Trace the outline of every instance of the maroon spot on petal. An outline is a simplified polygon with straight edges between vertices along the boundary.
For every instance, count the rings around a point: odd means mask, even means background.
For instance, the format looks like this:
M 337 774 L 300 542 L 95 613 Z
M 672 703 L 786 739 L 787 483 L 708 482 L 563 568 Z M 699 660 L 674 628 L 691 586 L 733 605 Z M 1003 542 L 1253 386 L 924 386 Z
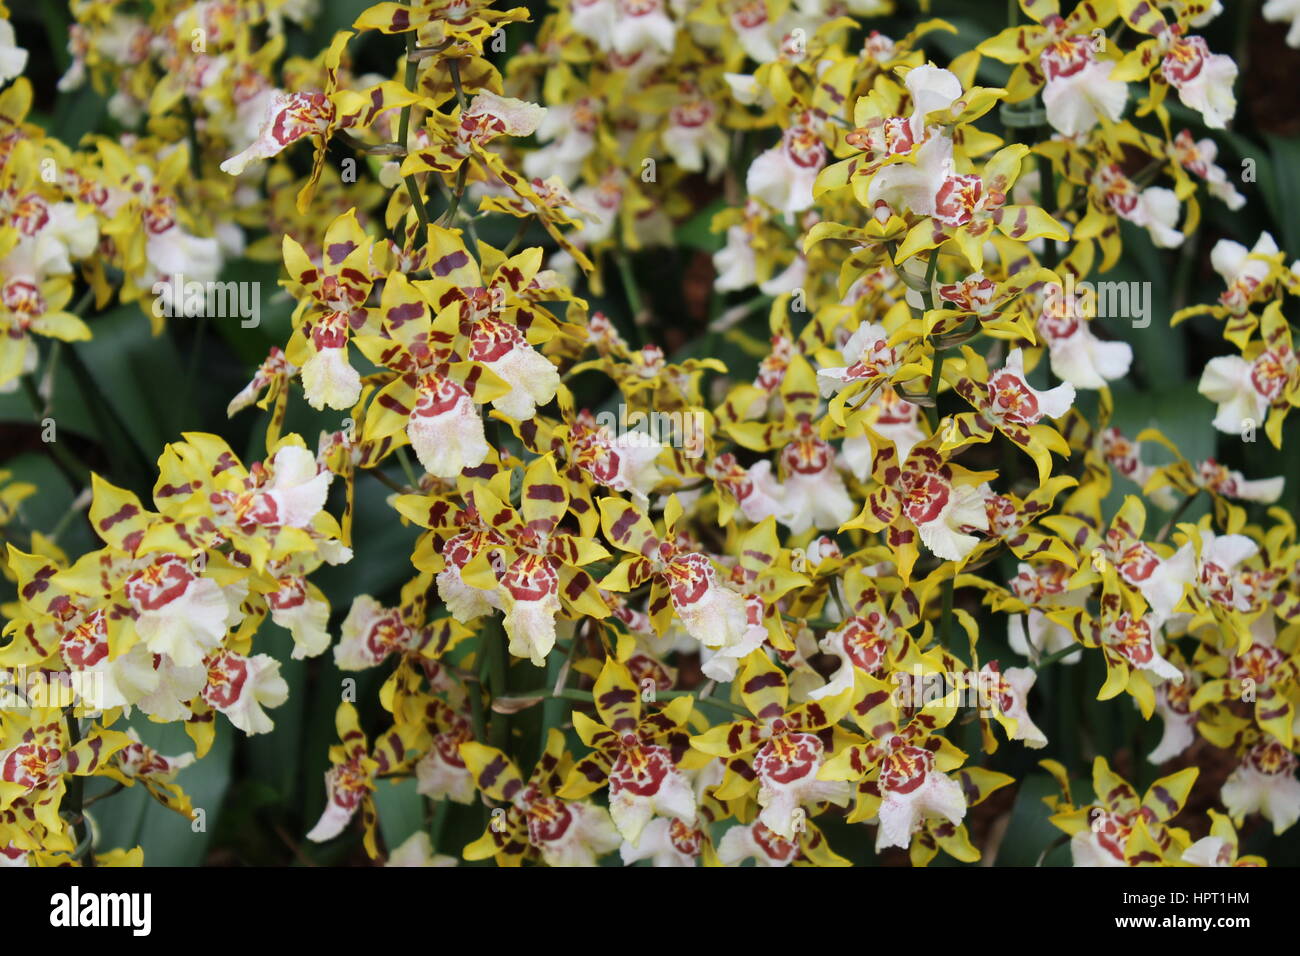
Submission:
M 139 508 L 134 505 L 129 504 L 125 504 L 118 511 L 102 520 L 99 524 L 100 530 L 107 531 L 116 524 L 129 519 L 139 514 Z
M 638 516 L 635 511 L 630 508 L 611 526 L 611 534 L 614 539 L 618 541 L 625 541 L 629 536 L 628 532 L 635 525 Z
M 457 251 L 441 258 L 434 263 L 432 269 L 435 276 L 444 277 L 457 269 L 464 267 L 468 262 L 468 255 L 463 251 Z
M 425 306 L 421 303 L 407 303 L 388 309 L 387 316 L 392 325 L 399 326 L 408 321 L 416 320 L 423 316 Z
M 33 579 L 22 590 L 22 595 L 25 600 L 30 600 L 49 587 L 48 579 L 56 573 L 54 566 L 46 566 L 37 571 Z
M 530 485 L 527 490 L 527 497 L 536 500 L 544 500 L 556 502 L 563 502 L 565 497 L 563 488 L 561 486 L 552 484 Z
M 493 786 L 502 773 L 508 768 L 508 762 L 501 756 L 497 756 L 484 768 L 480 775 L 479 780 L 480 788 L 485 790 Z
M 344 242 L 332 243 L 327 246 L 325 250 L 328 261 L 332 264 L 336 265 L 340 263 L 357 248 L 357 244 L 350 240 Z

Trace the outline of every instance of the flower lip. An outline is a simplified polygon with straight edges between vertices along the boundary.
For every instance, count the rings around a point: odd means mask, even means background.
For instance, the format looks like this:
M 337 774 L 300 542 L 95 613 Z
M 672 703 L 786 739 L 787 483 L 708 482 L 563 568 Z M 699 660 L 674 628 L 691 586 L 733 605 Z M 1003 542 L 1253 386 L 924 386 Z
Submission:
M 211 657 L 208 663 L 208 682 L 203 691 L 204 700 L 213 706 L 219 708 L 231 707 L 238 702 L 244 693 L 248 677 L 248 665 L 246 660 L 239 656 L 222 650 Z
M 137 611 L 158 611 L 182 597 L 195 578 L 181 559 L 173 554 L 154 558 L 151 563 L 128 577 L 123 588 Z
M 1200 74 L 1210 56 L 1207 42 L 1201 37 L 1179 37 L 1166 54 L 1162 62 L 1161 69 L 1163 76 L 1176 88 L 1193 80 Z
M 811 733 L 776 733 L 759 749 L 753 760 L 753 768 L 763 781 L 780 785 L 787 785 L 810 776 L 820 764 L 824 748 L 819 738 Z
M 1059 79 L 1076 75 L 1087 67 L 1094 59 L 1090 39 L 1082 37 L 1064 37 L 1046 46 L 1040 55 L 1040 63 L 1047 80 Z
M 901 737 L 895 736 L 891 741 L 891 751 L 884 759 L 880 773 L 880 786 L 882 793 L 907 794 L 914 792 L 925 782 L 928 775 L 934 768 L 935 759 L 933 754 L 926 750 L 903 742 Z
M 944 224 L 953 227 L 960 227 L 971 222 L 979 207 L 984 194 L 984 185 L 979 176 L 969 174 L 946 176 L 935 196 L 935 218 Z
M 949 502 L 952 487 L 939 476 L 931 474 L 922 474 L 912 479 L 906 492 L 903 508 L 909 519 L 916 525 L 922 525 L 937 520 Z
M 1001 420 L 1021 424 L 1033 424 L 1042 416 L 1036 395 L 1021 377 L 1011 372 L 1003 371 L 991 377 L 988 384 L 991 402 L 994 411 Z

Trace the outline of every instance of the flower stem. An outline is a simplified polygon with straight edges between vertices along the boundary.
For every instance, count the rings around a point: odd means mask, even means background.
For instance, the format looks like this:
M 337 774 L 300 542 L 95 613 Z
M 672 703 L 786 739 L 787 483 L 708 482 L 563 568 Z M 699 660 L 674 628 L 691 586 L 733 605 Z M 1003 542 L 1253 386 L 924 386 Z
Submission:
M 471 711 L 471 722 L 475 740 L 481 742 L 487 739 L 485 727 L 481 682 L 473 682 L 473 686 L 469 688 L 469 700 Z
M 641 329 L 644 304 L 632 270 L 630 259 L 624 251 L 620 250 L 615 257 L 620 277 L 632 316 L 631 326 L 632 332 L 631 340 L 638 348 L 642 342 Z
M 539 746 L 539 757 L 545 750 L 550 730 L 560 725 L 567 711 L 563 698 L 558 696 L 566 690 L 565 684 L 579 643 L 582 639 L 579 635 L 581 625 L 575 631 L 563 660 L 556 655 L 548 657 L 547 680 L 553 683 L 553 689 L 549 698 L 544 702 L 543 707 Z
M 386 486 L 399 494 L 408 494 L 408 489 L 404 488 L 385 474 L 377 467 L 369 469 L 365 469 L 366 473 L 370 474 Z
M 506 645 L 506 636 L 500 622 L 494 618 L 482 631 L 480 639 L 489 688 L 493 700 L 504 696 L 507 689 L 507 675 L 506 664 L 508 652 Z M 488 734 L 491 745 L 499 749 L 505 749 L 510 739 L 508 716 L 494 710 L 489 721 Z
M 515 250 L 522 241 L 528 230 L 533 220 L 533 216 L 528 216 L 521 219 L 518 227 L 515 233 L 503 251 L 503 254 L 508 257 L 513 254 Z
M 1036 664 L 1032 664 L 1031 668 L 1036 671 L 1044 668 L 1059 661 L 1081 649 L 1080 645 L 1071 644 L 1071 645 L 1061 649 L 1039 660 Z
M 415 31 L 406 33 L 406 49 L 407 57 L 404 81 L 407 89 L 414 93 L 418 75 L 419 61 L 414 57 L 416 41 Z M 402 177 L 422 228 L 429 226 L 429 218 L 419 186 L 414 174 Z M 404 151 L 409 148 L 409 132 L 412 103 L 401 108 L 397 145 Z
M 950 641 L 951 625 L 953 614 L 955 576 L 949 576 L 942 584 L 941 598 L 942 602 L 939 626 L 939 639 L 941 646 L 947 649 Z
M 64 343 L 59 340 L 54 340 L 47 359 L 45 369 L 41 376 L 40 383 L 40 389 L 45 399 L 41 418 L 47 417 L 52 413 L 57 379 L 56 374 Z
M 91 491 L 88 487 L 70 504 L 68 508 L 55 524 L 48 536 L 52 542 L 57 542 L 59 537 L 72 521 L 76 517 L 86 510 L 93 500 Z
M 468 157 L 459 166 L 455 187 L 449 205 L 440 218 L 439 223 L 450 227 L 454 224 L 465 189 L 468 171 Z M 473 248 L 472 253 L 477 256 L 477 249 Z
M 94 853 L 88 829 L 88 825 L 83 812 L 84 777 L 73 774 L 69 779 L 63 803 L 62 810 L 72 824 L 77 841 L 76 857 L 82 857 L 84 853 L 83 865 L 87 867 L 95 867 Z M 66 723 L 68 734 L 70 752 L 81 741 L 79 721 L 70 708 L 66 714 Z
M 463 112 L 467 106 L 467 100 L 462 85 L 459 67 L 459 61 L 456 59 L 447 59 L 451 79 L 457 98 L 458 104 Z
M 465 190 L 468 171 L 469 158 L 467 155 L 462 161 L 457 173 L 456 185 L 448 207 L 439 220 L 440 224 L 453 227 Z M 462 115 L 468 106 L 462 85 L 458 59 L 448 59 L 447 64 Z M 477 242 L 471 245 L 471 254 L 477 256 Z
M 1039 193 L 1040 195 L 1039 204 L 1044 210 L 1055 207 L 1056 192 L 1053 166 L 1050 157 L 1043 155 L 1038 155 L 1038 167 L 1040 183 Z M 1057 254 L 1056 241 L 1045 237 L 1044 242 L 1043 264 L 1049 269 L 1055 269 L 1057 265 Z M 1044 134 L 1050 139 L 1050 129 L 1044 126 Z
M 1162 542 L 1169 536 L 1179 519 L 1193 502 L 1200 495 L 1200 489 L 1197 490 L 1186 496 L 1157 535 L 1155 539 L 1157 543 Z
M 446 820 L 450 807 L 450 800 L 445 798 L 438 802 L 433 810 L 429 828 L 430 841 L 432 849 L 436 852 L 441 843 Z
M 932 432 L 937 431 L 939 422 L 938 395 L 947 349 L 939 346 L 932 341 L 934 348 L 928 394 L 931 403 L 925 408 Z M 953 575 L 943 581 L 941 594 L 942 606 L 939 624 L 939 643 L 947 650 L 949 643 L 954 597 L 955 571 Z M 925 313 L 933 309 L 933 284 L 937 269 L 939 255 L 937 249 L 932 252 L 927 268 L 924 287 L 921 291 Z
M 396 451 L 397 456 L 405 476 L 411 488 L 418 491 L 420 487 L 420 483 L 414 471 L 406 451 L 406 447 L 399 447 Z
M 1198 230 L 1187 236 L 1180 251 L 1173 284 L 1172 311 L 1177 312 L 1186 306 L 1189 296 L 1189 287 L 1197 258 L 1200 230 Z
M 88 807 L 101 800 L 108 798 L 125 789 L 125 785 L 119 782 L 109 789 L 90 798 L 83 801 L 83 809 Z

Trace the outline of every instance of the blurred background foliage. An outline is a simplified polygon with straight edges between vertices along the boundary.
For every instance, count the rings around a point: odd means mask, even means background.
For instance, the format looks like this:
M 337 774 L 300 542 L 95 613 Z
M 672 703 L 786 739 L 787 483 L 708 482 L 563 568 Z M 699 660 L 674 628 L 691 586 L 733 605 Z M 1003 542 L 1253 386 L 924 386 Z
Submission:
M 1235 183 L 1249 203 L 1236 214 L 1202 194 L 1202 225 L 1181 250 L 1157 250 L 1143 233 L 1126 226 L 1123 257 L 1105 279 L 1151 282 L 1152 322 L 1144 330 L 1111 320 L 1101 334 L 1130 342 L 1135 358 L 1129 379 L 1115 384 L 1115 423 L 1130 437 L 1145 427 L 1159 427 L 1193 461 L 1212 456 L 1252 478 L 1286 475 L 1286 490 L 1279 505 L 1296 514 L 1300 500 L 1300 419 L 1292 415 L 1280 453 L 1264 439 L 1248 444 L 1212 430 L 1213 406 L 1195 391 L 1205 362 L 1231 349 L 1209 317 L 1170 330 L 1167 319 L 1179 305 L 1216 300 L 1223 283 L 1210 266 L 1209 251 L 1221 237 L 1250 245 L 1267 229 L 1293 259 L 1300 256 L 1300 52 L 1284 45 L 1285 29 L 1262 20 L 1256 0 L 1236 0 L 1203 32 L 1214 51 L 1232 53 L 1239 63 L 1238 110 L 1231 131 L 1210 134 L 1220 146 L 1219 163 L 1238 180 L 1245 160 L 1254 165 L 1255 180 Z M 247 330 L 236 320 L 171 319 L 163 335 L 154 338 L 138 305 L 118 307 L 89 319 L 95 339 L 65 348 L 56 373 L 52 413 L 59 435 L 92 469 L 148 498 L 162 446 L 186 431 L 215 431 L 251 461 L 261 457 L 266 415 L 252 410 L 228 420 L 224 408 L 271 346 L 287 342 L 293 303 L 277 288 L 278 266 L 238 259 L 229 263 L 220 279 L 262 283 L 262 324 Z M 271 734 L 248 738 L 223 723 L 211 753 L 177 778 L 206 817 L 202 834 L 136 787 L 97 804 L 92 813 L 104 846 L 143 846 L 147 865 L 367 864 L 357 827 L 323 847 L 302 839 L 324 807 L 324 778 L 342 677 L 329 654 L 309 661 L 290 661 L 291 638 L 267 619 L 258 648 L 276 656 L 291 690 Z M 1144 758 L 1160 738 L 1160 721 L 1143 722 L 1127 696 L 1101 704 L 1094 697 L 1105 678 L 1104 663 L 1095 653 L 1079 665 L 1044 669 L 1030 704 L 1051 743 L 1041 752 L 1003 745 L 994 756 L 979 756 L 978 724 L 954 725 L 955 742 L 980 762 L 1019 780 L 970 812 L 973 843 L 997 848 L 982 863 L 1069 865 L 1069 853 L 1040 799 L 1056 790 L 1037 760 L 1059 758 L 1076 778 L 1075 803 L 1087 802 L 1092 755 L 1103 754 L 1141 790 L 1158 776 L 1195 764 L 1202 772 L 1185 817 L 1204 815 L 1236 760 L 1200 740 L 1183 756 L 1158 769 Z M 653 319 L 639 334 L 678 357 L 709 354 L 722 359 L 736 380 L 751 379 L 760 356 L 743 340 L 767 342 L 767 308 L 754 308 L 732 334 L 709 333 L 708 322 L 755 294 L 713 295 L 711 254 L 721 245 L 708 223 L 725 202 L 721 185 L 697 177 L 684 183 L 697 210 L 678 224 L 675 247 L 634 253 L 631 267 Z M 18 44 L 32 52 L 27 73 L 37 93 L 34 121 L 71 145 L 89 133 L 122 134 L 91 87 L 60 96 L 54 86 L 68 63 L 66 0 L 12 5 Z M 20 528 L 59 532 L 58 544 L 74 557 L 98 544 L 81 515 L 68 513 L 76 492 L 50 455 L 22 391 L 0 397 L 0 466 L 42 490 L 22 505 Z M 332 602 L 334 634 L 356 594 L 395 604 L 416 534 L 385 506 L 388 489 L 362 476 L 359 480 L 354 561 L 313 576 Z M 438 852 L 456 855 L 484 830 L 486 808 L 450 805 L 435 812 L 408 781 L 380 787 L 377 797 L 384 841 L 391 850 L 419 828 L 430 828 Z M 923 45 L 940 65 L 1007 25 L 1006 0 L 933 0 L 928 13 L 953 23 L 957 33 L 931 32 Z M 289 54 L 313 55 L 369 5 L 368 0 L 325 0 L 311 31 L 290 31 Z M 1258 815 L 1246 821 L 1242 852 L 1262 854 L 1274 864 L 1300 864 L 1300 826 L 1277 839 Z M 860 863 L 875 862 L 874 831 L 831 814 L 818 819 L 836 852 Z M 357 71 L 390 72 L 398 54 L 398 41 L 372 34 L 349 47 Z M 1005 644 L 1005 621 L 983 612 L 972 595 L 958 597 L 981 622 L 981 659 L 1016 660 Z M 604 296 L 585 295 L 627 332 L 634 332 L 621 278 L 611 262 L 606 268 Z M 162 754 L 186 753 L 192 746 L 180 725 L 155 725 L 137 716 L 129 722 Z M 338 428 L 338 413 L 317 413 L 295 398 L 285 427 L 313 442 L 321 430 Z M 383 669 L 354 675 L 364 727 L 373 735 L 384 722 L 376 699 Z M 863 29 L 901 37 L 920 17 L 915 0 L 900 0 L 897 14 L 864 22 Z M 514 717 L 524 772 L 536 752 L 541 706 Z M 531 38 L 547 9 L 544 1 L 528 0 L 534 21 L 507 30 L 510 52 Z M 516 224 L 488 219 L 478 229 L 483 240 L 503 246 Z M 512 690 L 537 687 L 536 670 L 524 664 L 511 669 Z M 595 390 L 587 375 L 575 387 L 593 409 L 615 396 Z M 979 81 L 996 86 L 1007 77 L 1007 67 L 985 60 Z M 1196 116 L 1171 99 L 1174 122 L 1203 135 Z M 1029 478 L 1027 458 L 996 454 L 992 467 L 1009 466 Z M 1117 479 L 1108 513 L 1135 487 Z M 1015 562 L 1005 558 L 989 572 L 1010 578 Z M 906 865 L 906 854 L 892 850 L 878 862 Z M 747 153 L 771 145 L 750 135 Z M 958 865 L 941 852 L 932 865 Z M 550 245 L 539 229 L 528 242 Z

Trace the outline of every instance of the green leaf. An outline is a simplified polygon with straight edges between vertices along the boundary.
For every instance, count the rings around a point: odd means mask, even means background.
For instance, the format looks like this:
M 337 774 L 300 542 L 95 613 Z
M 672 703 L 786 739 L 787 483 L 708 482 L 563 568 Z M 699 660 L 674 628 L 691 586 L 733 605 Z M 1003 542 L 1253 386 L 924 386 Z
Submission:
M 64 361 L 57 367 L 54 379 L 54 399 L 50 413 L 56 424 L 56 437 L 61 433 L 71 432 L 80 436 L 95 437 L 97 432 L 95 420 L 78 390 L 75 377 Z M 11 392 L 0 395 L 0 422 L 14 422 L 29 425 L 34 429 L 41 428 L 31 402 L 20 385 Z M 43 376 L 48 353 L 42 356 L 38 375 Z
M 1059 789 L 1050 775 L 1040 772 L 1027 774 L 1019 783 L 1016 798 L 1011 811 L 1011 817 L 996 856 L 996 866 L 1035 866 L 1045 850 L 1066 834 L 1048 821 L 1052 813 L 1041 798 L 1059 793 Z M 1070 854 L 1067 845 L 1051 851 L 1043 862 L 1045 866 L 1070 865 Z
M 377 782 L 374 797 L 379 816 L 380 829 L 385 845 L 390 853 L 410 836 L 424 827 L 425 798 L 417 792 L 418 783 L 413 777 L 408 779 Z
M 91 324 L 94 339 L 75 345 L 76 352 L 98 392 L 86 401 L 106 403 L 147 461 L 154 462 L 167 442 L 178 439 L 181 431 L 193 427 L 197 419 L 185 366 L 169 336 L 152 336 L 148 320 L 136 304 L 122 306 L 94 319 Z
M 270 655 L 281 664 L 279 673 L 289 686 L 288 700 L 270 712 L 276 726 L 272 733 L 248 737 L 245 747 L 246 757 L 246 778 L 258 781 L 276 794 L 281 805 L 287 807 L 297 804 L 302 784 L 302 748 L 307 700 L 308 661 L 292 659 L 294 643 L 290 633 L 268 619 L 262 625 L 254 640 L 254 651 Z
M 1269 146 L 1271 155 L 1271 176 L 1266 176 L 1264 170 L 1257 169 L 1261 188 L 1264 193 L 1274 219 L 1282 231 L 1282 236 L 1278 237 L 1283 247 L 1292 250 L 1300 248 L 1300 138 L 1283 138 L 1266 134 L 1265 138 Z
M 35 452 L 27 452 L 5 462 L 0 469 L 11 472 L 11 481 L 33 483 L 39 491 L 19 505 L 17 522 L 6 526 L 4 535 L 18 546 L 25 549 L 30 545 L 30 533 L 35 530 L 50 536 L 67 514 L 74 499 L 74 491 L 63 474 L 49 457 Z M 64 522 L 56 542 L 71 558 L 94 548 L 98 542 L 84 518 L 84 510 L 81 517 L 74 515 Z

